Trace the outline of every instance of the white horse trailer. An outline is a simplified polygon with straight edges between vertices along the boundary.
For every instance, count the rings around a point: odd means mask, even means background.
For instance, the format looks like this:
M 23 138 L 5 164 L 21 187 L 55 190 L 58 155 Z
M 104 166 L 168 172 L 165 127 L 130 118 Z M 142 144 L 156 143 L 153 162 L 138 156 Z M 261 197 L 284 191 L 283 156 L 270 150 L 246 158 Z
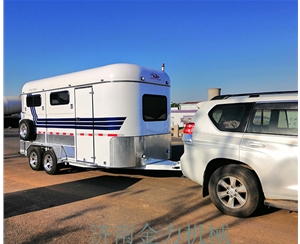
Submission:
M 174 170 L 180 170 L 179 163 L 169 161 L 171 146 L 170 121 L 170 78 L 164 71 L 154 70 L 131 64 L 113 64 L 106 66 L 29 82 L 24 85 L 22 91 L 22 109 L 19 127 L 20 137 L 20 153 L 28 157 L 30 166 L 34 171 L 43 168 L 49 174 L 54 174 L 64 165 L 70 165 L 91 168 L 128 168 Z

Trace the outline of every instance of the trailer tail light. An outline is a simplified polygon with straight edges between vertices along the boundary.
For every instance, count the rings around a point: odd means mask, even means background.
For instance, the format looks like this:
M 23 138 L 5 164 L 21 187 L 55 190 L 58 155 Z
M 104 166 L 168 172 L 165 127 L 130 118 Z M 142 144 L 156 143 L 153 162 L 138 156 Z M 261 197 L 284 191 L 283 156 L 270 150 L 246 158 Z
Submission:
M 186 124 L 184 129 L 183 132 L 185 134 L 192 134 L 193 132 L 193 128 L 194 130 L 195 123 L 190 123 Z

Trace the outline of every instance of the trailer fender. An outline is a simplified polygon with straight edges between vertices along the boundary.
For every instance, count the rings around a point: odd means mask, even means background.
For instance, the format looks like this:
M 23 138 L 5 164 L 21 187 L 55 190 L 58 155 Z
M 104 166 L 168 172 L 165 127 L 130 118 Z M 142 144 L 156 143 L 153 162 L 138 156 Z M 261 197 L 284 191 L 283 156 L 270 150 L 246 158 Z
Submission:
M 64 147 L 65 146 L 57 145 L 52 145 L 50 149 L 53 151 L 56 156 L 57 160 L 57 164 L 63 163 L 65 159 L 66 161 L 68 157 L 68 156 L 66 151 Z

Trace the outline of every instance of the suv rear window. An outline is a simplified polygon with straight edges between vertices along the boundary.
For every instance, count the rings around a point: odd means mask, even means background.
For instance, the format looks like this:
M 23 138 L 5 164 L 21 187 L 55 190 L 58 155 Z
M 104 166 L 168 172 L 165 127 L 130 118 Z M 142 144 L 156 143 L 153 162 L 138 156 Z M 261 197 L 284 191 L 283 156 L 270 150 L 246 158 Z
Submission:
M 246 104 L 232 104 L 218 105 L 213 108 L 209 113 L 209 116 L 212 121 L 217 128 L 222 131 L 232 131 L 243 132 L 245 128 L 246 123 L 246 119 L 253 104 L 249 103 L 244 103 Z
M 298 135 L 298 103 L 270 103 L 268 104 L 257 104 L 256 106 L 248 127 L 247 132 L 256 133 L 270 134 L 289 135 Z

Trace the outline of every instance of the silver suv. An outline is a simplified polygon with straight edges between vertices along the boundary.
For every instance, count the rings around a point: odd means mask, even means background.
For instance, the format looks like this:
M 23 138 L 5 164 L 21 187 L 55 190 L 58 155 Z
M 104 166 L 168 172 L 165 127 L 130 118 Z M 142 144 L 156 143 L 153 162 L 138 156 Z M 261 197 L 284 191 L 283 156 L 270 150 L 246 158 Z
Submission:
M 246 217 L 252 215 L 262 204 L 293 211 L 297 211 L 298 203 L 298 91 L 280 92 L 225 95 L 218 96 L 209 101 L 198 103 L 199 108 L 193 119 L 193 122 L 186 125 L 183 136 L 184 148 L 184 153 L 181 158 L 181 167 L 184 175 L 202 186 L 203 197 L 209 195 L 216 207 L 223 213 L 239 217 Z

